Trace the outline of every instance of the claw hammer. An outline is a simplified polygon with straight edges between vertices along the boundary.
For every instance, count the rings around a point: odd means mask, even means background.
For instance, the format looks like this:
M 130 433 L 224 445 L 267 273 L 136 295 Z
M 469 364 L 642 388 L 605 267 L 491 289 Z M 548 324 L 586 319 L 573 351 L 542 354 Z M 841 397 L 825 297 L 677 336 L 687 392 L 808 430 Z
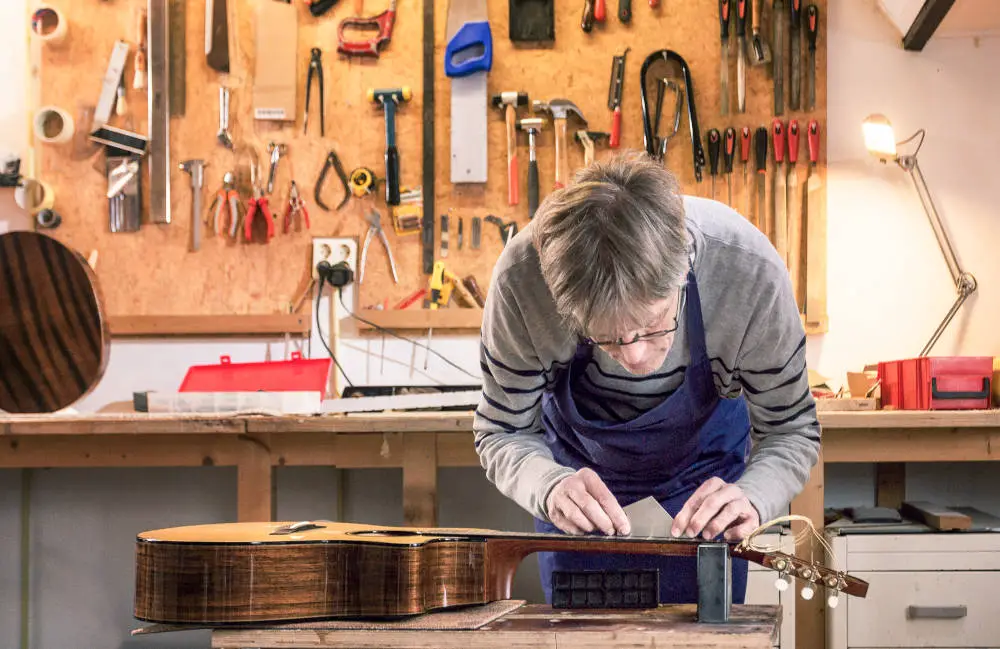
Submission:
M 544 110 L 551 114 L 555 130 L 556 162 L 554 188 L 559 189 L 565 187 L 567 183 L 569 169 L 567 135 L 567 121 L 571 113 L 576 114 L 582 123 L 584 128 L 587 128 L 587 121 L 582 112 L 575 104 L 567 99 L 560 99 L 543 102 L 537 100 L 533 101 L 533 110 L 537 112 Z
M 515 91 L 505 91 L 493 96 L 492 101 L 493 108 L 503 109 L 506 124 L 508 175 L 508 205 L 517 205 L 519 201 L 518 171 L 516 141 L 516 113 L 517 107 L 527 105 L 529 99 L 527 93 Z

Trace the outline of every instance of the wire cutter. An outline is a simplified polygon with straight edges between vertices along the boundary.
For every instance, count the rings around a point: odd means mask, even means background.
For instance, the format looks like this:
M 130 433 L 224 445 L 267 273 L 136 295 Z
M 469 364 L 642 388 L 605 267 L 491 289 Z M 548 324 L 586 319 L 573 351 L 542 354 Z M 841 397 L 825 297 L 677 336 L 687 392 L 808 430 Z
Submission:
M 229 220 L 226 228 L 230 237 L 235 238 L 239 223 L 239 193 L 234 186 L 234 176 L 233 172 L 227 172 L 223 179 L 223 186 L 217 192 L 210 211 L 214 209 L 213 220 L 213 229 L 216 236 L 220 235 L 223 227 L 222 212 L 228 206 Z
M 303 133 L 305 134 L 307 130 L 311 89 L 314 73 L 318 77 L 319 99 L 319 108 L 321 127 L 321 136 L 325 136 L 324 88 L 322 64 L 322 49 L 313 47 L 311 50 L 311 57 L 308 68 L 308 72 L 306 88 Z
M 244 235 L 246 241 L 252 241 L 252 228 L 254 219 L 259 210 L 265 221 L 267 234 L 265 242 L 269 242 L 275 233 L 274 220 L 269 207 L 268 199 L 258 181 L 257 172 L 257 166 L 254 162 L 250 167 L 251 172 L 252 198 L 250 199 L 244 226 Z
M 311 228 L 308 213 L 304 200 L 301 197 L 296 181 L 292 180 L 288 201 L 284 217 L 284 233 L 288 233 L 290 229 L 293 215 L 301 215 L 307 230 Z
M 362 250 L 361 257 L 359 279 L 359 283 L 363 282 L 365 268 L 368 249 L 373 237 L 377 234 L 385 247 L 394 281 L 398 285 L 398 279 L 396 267 L 389 243 L 380 222 L 380 213 L 376 210 L 372 209 L 365 217 L 369 224 Z

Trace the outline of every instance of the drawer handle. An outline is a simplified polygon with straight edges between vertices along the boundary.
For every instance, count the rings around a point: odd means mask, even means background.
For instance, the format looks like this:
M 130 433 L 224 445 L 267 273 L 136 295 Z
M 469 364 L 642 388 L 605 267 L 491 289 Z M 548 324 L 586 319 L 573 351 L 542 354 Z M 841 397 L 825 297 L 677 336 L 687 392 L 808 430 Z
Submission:
M 967 607 L 963 605 L 951 606 L 921 606 L 911 605 L 907 607 L 907 617 L 911 619 L 958 619 L 966 617 L 967 613 Z
M 938 389 L 936 377 L 932 377 L 931 384 L 932 398 L 937 399 L 984 399 L 990 396 L 991 392 L 990 385 L 990 379 L 984 376 L 982 382 L 983 389 L 979 392 L 967 392 L 959 391 L 949 392 Z

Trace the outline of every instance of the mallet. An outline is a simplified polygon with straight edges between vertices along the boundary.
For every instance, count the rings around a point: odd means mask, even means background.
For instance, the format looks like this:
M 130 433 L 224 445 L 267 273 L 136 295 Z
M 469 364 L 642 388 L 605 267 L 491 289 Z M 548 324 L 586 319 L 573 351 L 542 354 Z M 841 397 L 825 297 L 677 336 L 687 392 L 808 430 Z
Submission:
M 377 102 L 383 108 L 385 119 L 385 137 L 386 141 L 385 160 L 386 192 L 386 202 L 390 205 L 400 205 L 400 165 L 395 133 L 395 115 L 397 104 L 402 101 L 410 101 L 412 94 L 411 89 L 405 86 L 401 88 L 389 89 L 368 89 L 367 96 L 369 101 Z

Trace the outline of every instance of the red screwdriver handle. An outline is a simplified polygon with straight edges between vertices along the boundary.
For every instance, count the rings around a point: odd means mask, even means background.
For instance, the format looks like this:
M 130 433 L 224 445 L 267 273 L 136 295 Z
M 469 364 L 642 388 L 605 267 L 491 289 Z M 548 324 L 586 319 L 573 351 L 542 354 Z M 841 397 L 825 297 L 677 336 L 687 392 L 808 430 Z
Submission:
M 815 165 L 818 161 L 819 153 L 819 126 L 818 121 L 814 119 L 808 123 L 808 132 L 807 136 L 808 140 L 809 158 L 811 163 Z
M 724 168 L 726 173 L 732 173 L 733 161 L 735 153 L 735 147 L 736 133 L 734 128 L 730 126 L 724 131 Z
M 774 119 L 772 125 L 773 150 L 775 162 L 779 164 L 783 162 L 785 149 L 785 136 L 783 123 L 778 119 Z
M 799 147 L 799 125 L 797 119 L 793 119 L 789 121 L 788 130 L 788 159 L 791 164 L 797 163 Z
M 598 22 L 605 22 L 606 18 L 606 0 L 596 0 L 594 11 L 594 19 Z
M 748 163 L 750 155 L 751 143 L 751 129 L 748 125 L 741 128 L 740 143 L 740 156 L 742 164 Z
M 622 114 L 621 107 L 618 106 L 614 109 L 613 114 L 612 127 L 609 140 L 609 144 L 610 148 L 618 148 L 620 144 L 621 122 Z

